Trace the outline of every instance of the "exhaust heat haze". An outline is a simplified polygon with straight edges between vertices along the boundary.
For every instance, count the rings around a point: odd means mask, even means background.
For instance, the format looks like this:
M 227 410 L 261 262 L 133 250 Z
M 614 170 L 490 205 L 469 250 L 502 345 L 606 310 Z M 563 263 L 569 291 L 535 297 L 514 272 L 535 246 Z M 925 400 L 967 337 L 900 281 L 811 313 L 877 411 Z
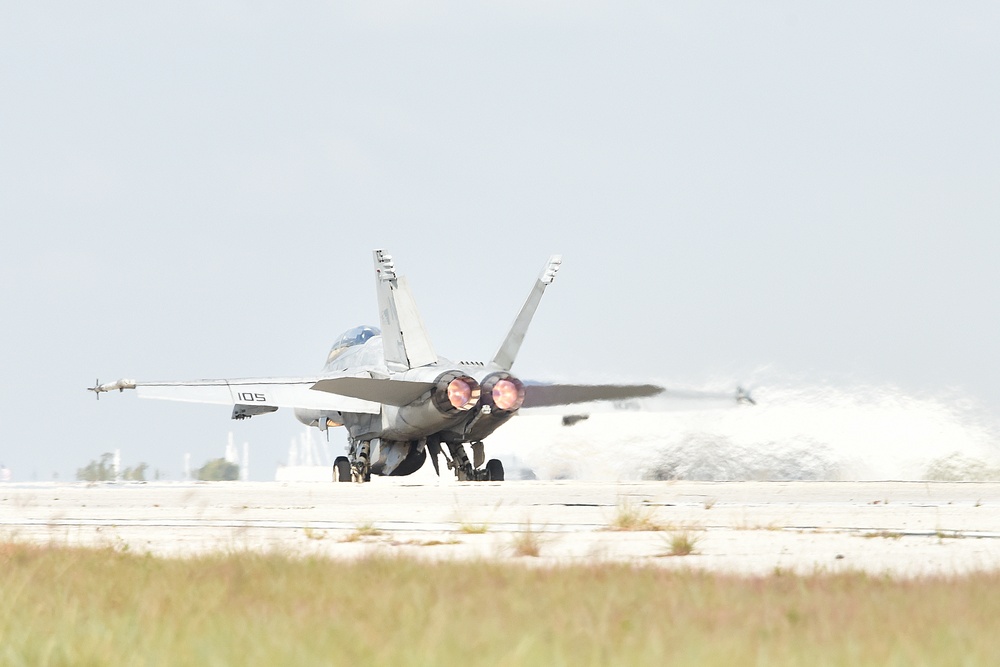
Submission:
M 566 419 L 554 414 L 525 414 L 514 420 L 496 443 L 497 450 L 507 450 L 540 479 L 622 479 L 759 480 L 843 480 L 1000 479 L 1000 427 L 985 411 L 969 399 L 952 395 L 912 395 L 892 386 L 862 385 L 844 388 L 787 384 L 755 387 L 756 406 L 690 408 L 683 403 L 648 400 L 641 409 L 591 413 L 586 419 Z

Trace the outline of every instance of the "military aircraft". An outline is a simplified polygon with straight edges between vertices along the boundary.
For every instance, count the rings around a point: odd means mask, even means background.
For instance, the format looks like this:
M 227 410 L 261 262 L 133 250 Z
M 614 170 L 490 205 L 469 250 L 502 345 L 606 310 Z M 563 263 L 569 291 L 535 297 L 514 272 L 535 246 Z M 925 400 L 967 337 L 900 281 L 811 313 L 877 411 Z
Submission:
M 292 407 L 297 420 L 324 431 L 341 425 L 348 431 L 347 455 L 335 458 L 333 480 L 365 482 L 373 475 L 407 476 L 422 467 L 429 453 L 440 476 L 439 457 L 442 453 L 459 481 L 503 481 L 504 469 L 500 459 L 485 460 L 484 439 L 524 408 L 650 397 L 665 391 L 657 385 L 581 385 L 524 383 L 510 372 L 544 291 L 553 281 L 561 265 L 561 255 L 552 255 L 535 283 L 503 342 L 490 362 L 454 362 L 436 355 L 418 312 L 406 278 L 397 274 L 392 257 L 384 250 L 373 251 L 380 327 L 358 326 L 342 334 L 332 346 L 321 373 L 307 377 L 138 382 L 127 378 L 87 388 L 97 394 L 116 390 L 135 389 L 138 397 L 232 405 L 232 419 L 244 419 Z M 750 399 L 738 392 L 737 402 Z M 471 461 L 465 448 L 471 447 Z

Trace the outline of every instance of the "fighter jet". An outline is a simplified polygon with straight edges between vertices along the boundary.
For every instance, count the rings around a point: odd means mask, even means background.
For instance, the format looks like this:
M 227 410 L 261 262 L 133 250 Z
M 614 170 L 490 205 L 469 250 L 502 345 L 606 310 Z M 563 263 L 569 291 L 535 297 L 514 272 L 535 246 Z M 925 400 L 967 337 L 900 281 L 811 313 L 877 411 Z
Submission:
M 438 475 L 441 454 L 459 481 L 503 481 L 504 467 L 500 459 L 485 460 L 484 440 L 523 408 L 632 399 L 657 395 L 665 390 L 657 385 L 581 385 L 524 383 L 510 372 L 545 288 L 552 283 L 560 267 L 561 255 L 551 256 L 491 362 L 455 362 L 436 355 L 420 317 L 406 278 L 397 274 L 392 257 L 382 249 L 373 251 L 380 327 L 358 326 L 345 332 L 333 344 L 321 373 L 310 377 L 222 379 L 139 382 L 126 378 L 88 388 L 97 394 L 117 390 L 134 389 L 139 397 L 228 405 L 232 405 L 232 418 L 239 420 L 291 407 L 298 421 L 326 432 L 331 428 L 344 427 L 348 435 L 347 456 L 337 456 L 333 468 L 333 481 L 369 481 L 371 475 L 406 476 L 421 468 L 429 454 Z

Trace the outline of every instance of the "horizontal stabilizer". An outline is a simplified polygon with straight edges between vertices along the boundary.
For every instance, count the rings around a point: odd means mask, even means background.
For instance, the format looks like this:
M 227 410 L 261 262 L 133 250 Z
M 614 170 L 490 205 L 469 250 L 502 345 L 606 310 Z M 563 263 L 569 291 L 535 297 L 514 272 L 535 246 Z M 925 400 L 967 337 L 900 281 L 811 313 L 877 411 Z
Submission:
M 408 405 L 433 388 L 435 383 L 400 380 L 364 378 L 360 377 L 341 377 L 321 380 L 315 383 L 312 388 L 320 391 L 347 397 L 396 406 Z
M 526 385 L 525 390 L 525 398 L 522 408 L 544 407 L 609 400 L 613 401 L 656 396 L 665 390 L 661 387 L 649 384 L 639 385 L 579 385 L 547 384 L 545 385 Z

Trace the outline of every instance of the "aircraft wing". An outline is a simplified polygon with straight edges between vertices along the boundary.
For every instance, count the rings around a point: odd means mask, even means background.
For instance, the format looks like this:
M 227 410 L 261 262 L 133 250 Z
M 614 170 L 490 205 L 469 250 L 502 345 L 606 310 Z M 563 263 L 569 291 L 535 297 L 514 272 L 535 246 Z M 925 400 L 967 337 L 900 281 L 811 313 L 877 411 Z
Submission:
M 378 414 L 382 406 L 376 402 L 312 389 L 318 382 L 325 379 L 322 375 L 313 377 L 285 378 L 211 379 L 184 381 L 156 381 L 140 382 L 122 379 L 115 382 L 95 386 L 90 389 L 98 393 L 116 390 L 134 389 L 140 398 L 145 398 L 237 406 L 246 414 L 260 414 L 273 411 L 283 407 L 342 412 Z
M 546 407 L 607 400 L 614 401 L 655 396 L 663 392 L 665 388 L 650 384 L 638 385 L 580 385 L 558 384 L 526 384 L 523 408 Z
M 378 379 L 367 377 L 340 377 L 319 380 L 312 388 L 322 392 L 331 392 L 338 395 L 368 401 L 397 406 L 407 405 L 435 387 L 434 383 L 402 380 Z

